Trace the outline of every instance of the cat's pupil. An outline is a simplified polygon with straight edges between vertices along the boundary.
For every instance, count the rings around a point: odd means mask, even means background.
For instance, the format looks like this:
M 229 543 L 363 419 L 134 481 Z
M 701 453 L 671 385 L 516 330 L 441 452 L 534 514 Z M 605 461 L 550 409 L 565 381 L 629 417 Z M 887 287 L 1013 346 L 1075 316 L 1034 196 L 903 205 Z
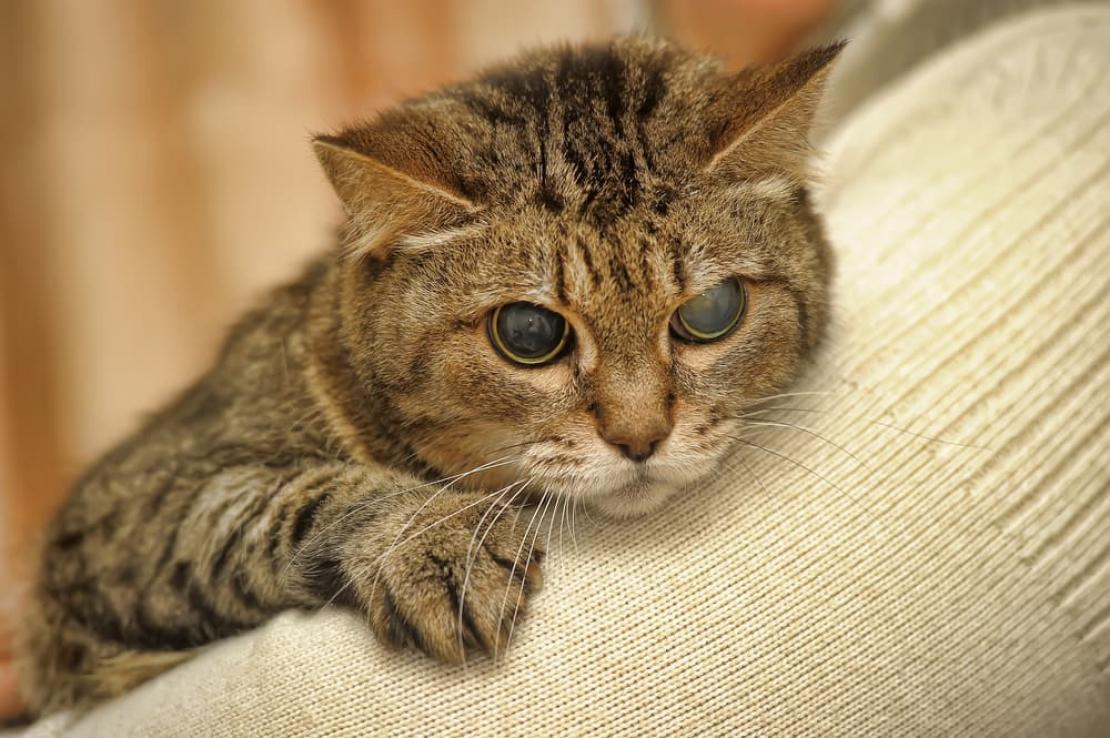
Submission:
M 566 329 L 565 321 L 560 315 L 538 306 L 521 302 L 504 306 L 497 311 L 495 328 L 498 339 L 511 358 L 529 360 L 548 358 L 552 352 L 558 350 L 565 339 Z

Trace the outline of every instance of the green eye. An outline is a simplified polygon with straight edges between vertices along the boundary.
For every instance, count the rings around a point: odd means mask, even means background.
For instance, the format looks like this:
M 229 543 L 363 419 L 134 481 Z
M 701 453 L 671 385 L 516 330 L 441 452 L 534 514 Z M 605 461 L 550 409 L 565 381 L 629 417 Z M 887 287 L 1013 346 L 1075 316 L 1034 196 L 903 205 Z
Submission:
M 488 323 L 488 330 L 491 342 L 504 357 L 518 364 L 535 366 L 547 363 L 559 356 L 568 345 L 570 338 L 570 328 L 565 319 L 558 314 L 537 305 L 523 302 L 516 302 L 499 307 L 491 313 Z
M 746 305 L 746 293 L 744 287 L 739 279 L 733 277 L 690 299 L 676 310 L 671 320 L 672 331 L 681 338 L 689 342 L 705 343 L 719 340 L 731 332 L 743 316 Z

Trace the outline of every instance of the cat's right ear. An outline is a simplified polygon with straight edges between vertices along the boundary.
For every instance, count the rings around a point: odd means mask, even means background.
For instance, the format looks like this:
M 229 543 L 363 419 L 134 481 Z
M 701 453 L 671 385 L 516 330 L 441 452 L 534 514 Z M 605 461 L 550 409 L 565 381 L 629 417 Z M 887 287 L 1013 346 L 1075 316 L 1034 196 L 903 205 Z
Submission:
M 403 246 L 434 241 L 435 234 L 463 227 L 472 219 L 476 206 L 458 194 L 438 184 L 413 175 L 366 152 L 343 137 L 321 135 L 313 139 L 314 151 L 329 181 L 342 202 L 351 226 L 347 248 L 351 256 L 361 257 L 398 245 Z

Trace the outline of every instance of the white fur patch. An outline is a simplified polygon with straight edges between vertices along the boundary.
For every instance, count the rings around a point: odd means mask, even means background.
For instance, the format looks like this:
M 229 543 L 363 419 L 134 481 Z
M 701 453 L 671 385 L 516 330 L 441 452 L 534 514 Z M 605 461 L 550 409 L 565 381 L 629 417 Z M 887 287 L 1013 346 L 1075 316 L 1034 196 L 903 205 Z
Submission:
M 404 235 L 397 238 L 393 245 L 399 251 L 410 254 L 417 254 L 441 247 L 457 239 L 480 232 L 484 226 L 480 224 L 473 224 L 462 227 Z M 382 247 L 384 242 L 391 237 L 393 231 L 385 224 L 375 224 L 359 227 L 361 235 L 347 244 L 344 251 L 347 258 L 359 259 Z
M 344 255 L 348 258 L 359 259 L 373 252 L 388 232 L 382 225 L 364 225 L 356 223 L 357 231 L 360 235 L 346 244 L 344 248 Z
M 451 242 L 460 238 L 473 235 L 481 230 L 481 226 L 475 225 L 469 225 L 463 227 L 402 236 L 397 242 L 396 248 L 405 253 L 415 254 L 442 247 Z
M 761 179 L 743 183 L 735 188 L 738 193 L 750 195 L 762 199 L 767 199 L 779 202 L 788 202 L 797 190 L 797 184 L 790 178 L 780 175 L 773 175 Z

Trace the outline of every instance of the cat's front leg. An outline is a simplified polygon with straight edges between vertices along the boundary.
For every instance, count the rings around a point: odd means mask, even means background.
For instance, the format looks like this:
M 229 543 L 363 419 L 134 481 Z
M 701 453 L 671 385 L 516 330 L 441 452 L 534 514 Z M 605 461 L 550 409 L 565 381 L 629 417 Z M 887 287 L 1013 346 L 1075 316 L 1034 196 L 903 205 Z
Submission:
M 540 565 L 543 554 L 543 539 L 535 510 L 506 504 L 493 495 L 441 489 L 403 495 L 339 544 L 343 571 L 335 596 L 366 612 L 376 637 L 394 647 L 414 647 L 442 661 L 456 663 L 475 653 L 504 654 L 516 620 L 522 615 L 527 598 L 542 585 Z
M 317 609 L 336 602 L 365 612 L 376 634 L 389 644 L 411 644 L 442 660 L 457 661 L 473 650 L 498 651 L 525 597 L 539 585 L 540 536 L 528 513 L 511 504 L 513 496 L 459 491 L 379 466 L 333 463 L 294 470 L 239 464 L 209 476 L 183 464 L 163 469 L 159 479 L 149 470 L 128 474 L 108 464 L 80 485 L 48 535 L 42 568 L 21 630 L 24 688 L 35 712 L 85 706 L 117 695 L 182 661 L 208 642 L 247 630 L 286 608 Z

